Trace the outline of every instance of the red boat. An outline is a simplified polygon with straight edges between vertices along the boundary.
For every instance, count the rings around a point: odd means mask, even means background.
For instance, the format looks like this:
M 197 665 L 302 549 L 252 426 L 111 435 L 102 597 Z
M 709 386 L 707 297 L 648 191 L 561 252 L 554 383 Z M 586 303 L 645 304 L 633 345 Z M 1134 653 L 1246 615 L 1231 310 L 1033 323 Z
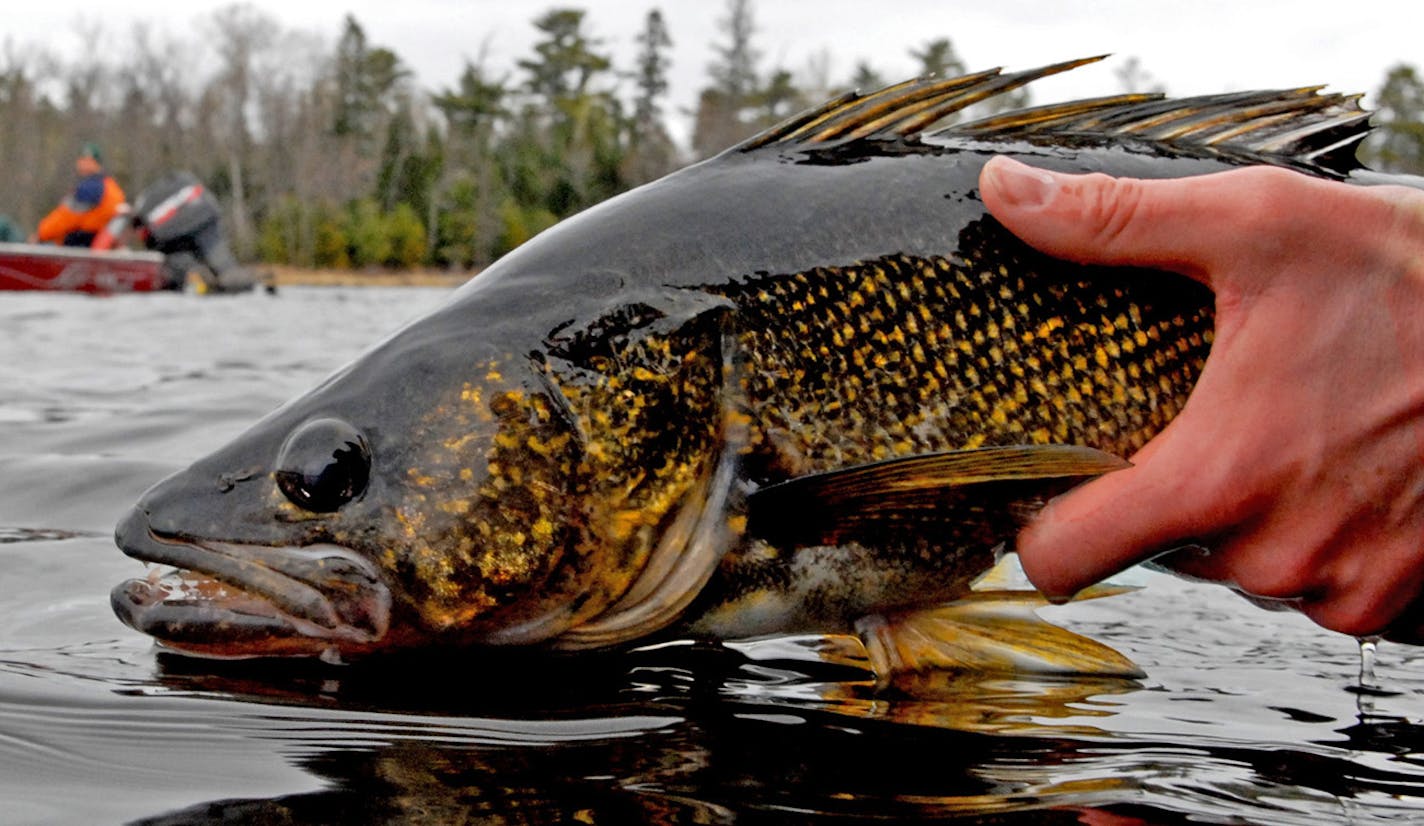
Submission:
M 141 193 L 131 209 L 116 217 L 95 244 L 106 247 L 131 228 L 145 247 L 144 251 L 0 242 L 0 290 L 55 290 L 94 293 L 142 292 L 183 288 L 191 275 L 196 275 L 202 292 L 238 292 L 252 289 L 258 281 L 255 272 L 237 262 L 222 235 L 219 206 L 210 192 L 191 174 L 177 171 L 159 180 Z
M 161 290 L 171 286 L 164 274 L 164 254 L 155 251 L 106 250 L 48 245 L 15 243 L 0 243 L 0 290 L 57 290 L 104 294 Z

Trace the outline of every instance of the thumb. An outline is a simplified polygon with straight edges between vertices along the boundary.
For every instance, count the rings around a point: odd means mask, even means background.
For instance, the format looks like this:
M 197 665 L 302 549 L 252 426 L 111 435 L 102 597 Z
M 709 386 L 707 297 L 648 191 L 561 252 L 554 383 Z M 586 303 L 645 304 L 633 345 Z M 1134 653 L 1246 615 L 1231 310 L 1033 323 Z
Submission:
M 1241 212 L 1254 206 L 1239 203 L 1241 182 L 1210 175 L 1179 179 L 1150 180 L 1112 177 L 1099 173 L 1082 175 L 1059 173 L 1030 166 L 999 155 L 987 162 L 980 175 L 981 198 L 992 214 L 1014 234 L 1040 250 L 1054 256 L 1083 263 L 1142 266 L 1170 270 L 1209 284 L 1208 274 L 1224 263 L 1216 259 L 1222 238 L 1239 237 Z

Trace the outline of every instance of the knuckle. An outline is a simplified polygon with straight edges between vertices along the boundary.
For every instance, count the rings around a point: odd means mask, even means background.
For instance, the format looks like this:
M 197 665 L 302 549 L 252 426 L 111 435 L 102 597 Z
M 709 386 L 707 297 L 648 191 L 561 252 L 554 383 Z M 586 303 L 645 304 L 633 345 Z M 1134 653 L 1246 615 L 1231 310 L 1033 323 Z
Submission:
M 1276 601 L 1304 600 L 1308 602 L 1326 592 L 1316 572 L 1317 550 L 1301 537 L 1285 537 L 1260 528 L 1227 544 L 1220 555 L 1218 577 L 1246 595 Z M 1282 547 L 1295 549 L 1287 554 L 1282 553 Z
M 1085 224 L 1089 229 L 1093 242 L 1100 249 L 1111 250 L 1120 246 L 1125 235 L 1136 224 L 1144 211 L 1145 195 L 1144 184 L 1140 180 L 1125 178 L 1115 179 L 1103 174 L 1093 174 L 1083 179 L 1083 199 Z
M 1307 602 L 1300 610 L 1314 622 L 1329 630 L 1356 637 L 1365 637 L 1381 634 L 1394 617 L 1381 606 L 1372 603 L 1333 597 Z
M 1374 537 L 1365 543 L 1359 541 L 1360 537 L 1338 548 L 1332 558 L 1317 567 L 1322 585 L 1316 598 L 1307 600 L 1301 610 L 1319 625 L 1337 632 L 1358 637 L 1379 635 L 1399 623 L 1410 624 L 1409 614 L 1415 612 L 1424 586 L 1424 572 L 1419 571 L 1414 531 L 1402 537 Z
M 1307 600 L 1301 609 L 1310 619 L 1327 629 L 1352 636 L 1363 637 L 1381 634 L 1400 618 L 1410 603 L 1410 599 L 1402 598 L 1401 583 L 1390 577 L 1371 577 L 1347 581 L 1331 581 L 1319 598 Z
M 1301 229 L 1303 208 L 1317 201 L 1312 192 L 1314 186 L 1320 183 L 1307 178 L 1302 174 L 1279 168 L 1266 166 L 1256 166 L 1224 173 L 1233 177 L 1229 197 L 1233 202 L 1233 223 L 1238 237 L 1272 245 L 1284 235 L 1293 235 Z M 1294 244 L 1286 240 L 1285 245 Z
M 1419 245 L 1424 242 L 1424 194 L 1417 190 L 1405 187 L 1387 186 L 1367 191 L 1385 214 L 1385 218 L 1377 224 L 1385 228 L 1384 236 L 1399 244 L 1401 257 L 1417 263 L 1421 257 L 1418 252 Z

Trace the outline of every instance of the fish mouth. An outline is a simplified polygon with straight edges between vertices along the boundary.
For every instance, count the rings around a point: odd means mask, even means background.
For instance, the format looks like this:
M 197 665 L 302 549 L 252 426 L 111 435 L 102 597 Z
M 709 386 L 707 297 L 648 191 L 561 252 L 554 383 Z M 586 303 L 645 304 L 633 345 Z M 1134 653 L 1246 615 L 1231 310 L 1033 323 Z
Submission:
M 316 656 L 339 661 L 343 656 L 368 652 L 382 643 L 390 624 L 391 595 L 373 565 L 346 548 L 328 543 L 296 547 L 252 545 L 165 536 L 151 528 L 146 512 L 136 508 L 118 526 L 114 539 L 124 553 L 145 562 L 174 566 L 117 584 L 110 593 L 112 610 L 125 625 L 155 638 L 164 647 L 189 654 L 212 657 Z

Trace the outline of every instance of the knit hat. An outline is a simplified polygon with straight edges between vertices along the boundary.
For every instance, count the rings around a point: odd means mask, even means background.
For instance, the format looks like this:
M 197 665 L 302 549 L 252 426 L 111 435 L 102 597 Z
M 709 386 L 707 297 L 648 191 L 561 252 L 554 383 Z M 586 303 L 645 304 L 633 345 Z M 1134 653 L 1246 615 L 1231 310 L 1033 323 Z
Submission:
M 80 157 L 84 157 L 91 158 L 102 165 L 102 157 L 99 146 L 95 142 L 87 141 L 81 146 Z

